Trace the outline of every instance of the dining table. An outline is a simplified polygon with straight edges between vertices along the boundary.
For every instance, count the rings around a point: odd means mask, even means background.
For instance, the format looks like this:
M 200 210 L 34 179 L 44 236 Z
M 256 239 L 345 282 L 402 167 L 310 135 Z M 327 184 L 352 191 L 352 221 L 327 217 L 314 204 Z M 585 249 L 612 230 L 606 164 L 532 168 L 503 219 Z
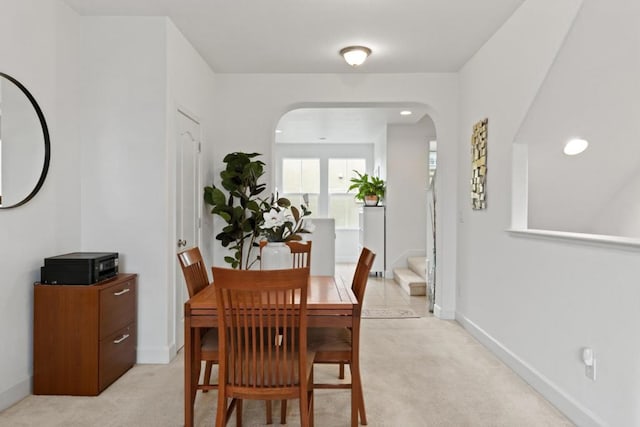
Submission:
M 331 276 L 320 276 L 312 275 L 309 279 L 307 295 L 307 307 L 308 327 L 348 327 L 353 329 L 352 337 L 359 337 L 360 319 L 360 305 L 349 283 Z M 198 355 L 198 351 L 195 347 L 197 341 L 196 337 L 200 332 L 199 328 L 210 328 L 217 327 L 217 308 L 215 287 L 212 283 L 184 303 L 185 346 L 184 371 L 184 419 L 186 427 L 192 427 L 194 422 L 194 408 L 200 361 Z M 351 427 L 358 427 L 358 403 L 360 399 L 360 378 L 353 377 L 351 391 Z M 356 338 L 352 344 L 352 364 L 359 364 L 359 343 Z

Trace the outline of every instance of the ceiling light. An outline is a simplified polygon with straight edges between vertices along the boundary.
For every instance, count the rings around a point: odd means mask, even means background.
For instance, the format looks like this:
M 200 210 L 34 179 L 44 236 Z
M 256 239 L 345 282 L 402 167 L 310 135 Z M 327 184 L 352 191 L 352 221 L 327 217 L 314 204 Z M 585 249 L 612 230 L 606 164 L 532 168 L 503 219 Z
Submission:
M 567 142 L 564 148 L 564 154 L 569 155 L 576 155 L 581 153 L 587 149 L 589 142 L 583 139 L 575 138 Z
M 276 129 L 275 132 L 277 134 L 279 134 L 283 132 L 281 129 Z
M 400 112 L 400 115 L 404 116 L 408 116 L 412 114 L 412 111 L 406 110 L 404 110 Z
M 340 50 L 340 55 L 342 55 L 348 64 L 354 67 L 358 66 L 364 63 L 367 58 L 371 53 L 371 49 L 363 46 L 350 46 L 344 48 Z

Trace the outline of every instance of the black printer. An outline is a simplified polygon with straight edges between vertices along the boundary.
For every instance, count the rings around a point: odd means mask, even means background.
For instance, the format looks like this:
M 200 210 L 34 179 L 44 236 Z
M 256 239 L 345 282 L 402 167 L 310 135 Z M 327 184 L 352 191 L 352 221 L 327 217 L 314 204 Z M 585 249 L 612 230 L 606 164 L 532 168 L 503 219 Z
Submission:
M 41 282 L 47 284 L 74 285 L 90 285 L 115 276 L 118 274 L 118 252 L 75 252 L 47 258 L 44 259 L 44 265 L 41 269 Z

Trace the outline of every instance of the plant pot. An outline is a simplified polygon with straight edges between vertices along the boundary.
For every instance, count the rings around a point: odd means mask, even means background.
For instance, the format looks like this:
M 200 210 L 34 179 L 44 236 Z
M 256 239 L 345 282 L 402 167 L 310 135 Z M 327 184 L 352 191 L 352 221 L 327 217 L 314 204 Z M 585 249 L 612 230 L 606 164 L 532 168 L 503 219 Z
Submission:
M 287 244 L 283 242 L 269 242 L 262 248 L 261 257 L 261 269 L 264 270 L 291 269 L 293 265 L 291 250 Z
M 375 195 L 368 195 L 364 197 L 364 204 L 367 206 L 377 206 L 379 202 L 379 197 Z

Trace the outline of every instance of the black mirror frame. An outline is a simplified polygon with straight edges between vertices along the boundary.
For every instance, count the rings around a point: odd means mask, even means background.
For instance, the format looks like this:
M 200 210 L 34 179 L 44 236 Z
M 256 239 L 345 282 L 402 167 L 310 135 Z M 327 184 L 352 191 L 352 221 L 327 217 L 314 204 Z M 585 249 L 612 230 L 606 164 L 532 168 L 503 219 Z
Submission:
M 41 188 L 44 182 L 48 172 L 50 161 L 50 138 L 48 129 L 44 115 L 37 102 L 28 89 L 17 80 L 9 75 L 0 72 L 0 77 L 3 77 L 15 84 L 25 95 L 31 103 L 37 114 L 40 122 L 43 133 L 45 147 L 43 168 L 39 179 L 34 188 L 26 197 L 17 203 L 9 206 L 0 206 L 0 209 L 8 209 L 18 207 L 30 201 L 38 192 Z

